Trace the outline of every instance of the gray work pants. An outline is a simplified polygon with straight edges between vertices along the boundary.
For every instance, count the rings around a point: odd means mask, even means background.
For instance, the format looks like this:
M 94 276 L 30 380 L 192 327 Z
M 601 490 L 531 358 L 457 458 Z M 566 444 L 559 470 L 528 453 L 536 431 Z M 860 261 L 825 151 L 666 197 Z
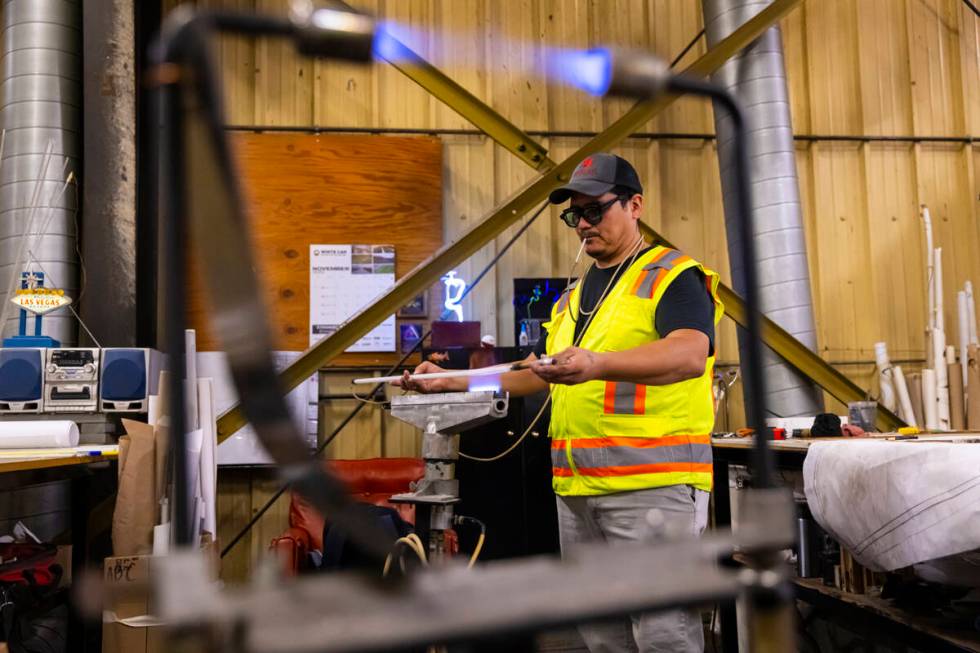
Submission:
M 597 496 L 557 496 L 561 549 L 564 554 L 578 544 L 598 541 L 613 544 L 620 542 L 651 541 L 684 535 L 700 535 L 707 523 L 708 493 L 684 484 L 666 487 Z M 579 630 L 591 653 L 692 653 L 703 653 L 704 643 L 701 619 L 698 610 L 688 609 L 635 615 L 615 621 L 580 626 Z

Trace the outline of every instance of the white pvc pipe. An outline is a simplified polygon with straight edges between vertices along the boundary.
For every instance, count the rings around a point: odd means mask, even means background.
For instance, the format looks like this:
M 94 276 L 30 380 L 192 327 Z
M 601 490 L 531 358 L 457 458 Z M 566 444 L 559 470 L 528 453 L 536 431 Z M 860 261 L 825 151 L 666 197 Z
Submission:
M 950 425 L 949 396 L 948 385 L 948 372 L 945 358 L 946 354 L 946 340 L 944 323 L 942 248 L 935 248 L 933 260 L 934 300 L 935 313 L 933 335 L 933 365 L 936 377 L 936 396 L 938 404 L 937 415 L 940 429 L 949 431 Z
M 938 430 L 937 402 L 936 393 L 936 376 L 934 370 L 926 368 L 921 371 L 922 375 L 922 395 L 925 424 L 927 430 L 932 431 Z
M 927 287 L 927 307 L 929 311 L 929 328 L 933 327 L 934 303 L 934 294 L 933 277 L 934 261 L 933 257 L 934 253 L 932 228 L 930 212 L 927 206 L 921 205 L 926 243 Z
M 935 363 L 934 373 L 937 422 L 939 430 L 949 430 L 949 412 L 948 375 L 945 362 L 945 334 L 936 328 L 933 332 L 933 359 Z
M 892 376 L 898 401 L 899 409 L 899 415 L 909 426 L 918 427 L 911 400 L 905 378 L 903 373 L 901 367 L 896 365 L 892 367 Z
M 935 313 L 933 323 L 934 328 L 945 332 L 944 315 L 943 284 L 942 248 L 936 248 L 934 251 L 933 269 L 934 291 L 934 296 L 933 300 Z
M 876 363 L 879 375 L 880 401 L 887 409 L 894 412 L 897 406 L 897 400 L 892 375 L 892 367 L 888 357 L 886 343 L 884 342 L 879 342 L 874 344 Z
M 967 350 L 969 342 L 968 302 L 965 290 L 957 293 L 957 314 L 958 340 L 960 355 L 959 359 L 962 367 L 962 374 L 964 393 L 964 397 L 967 386 Z
M 185 329 L 185 344 L 186 374 L 184 382 L 187 421 L 186 428 L 188 432 L 198 430 L 200 426 L 196 356 L 196 331 L 192 329 Z
M 980 344 L 978 341 L 976 316 L 972 282 L 968 280 L 965 282 L 964 289 L 967 295 L 968 311 L 969 337 L 970 344 Z
M 934 327 L 935 310 L 933 269 L 934 271 L 934 253 L 932 232 L 931 217 L 927 206 L 921 205 L 923 225 L 926 244 L 926 276 L 927 298 L 927 319 L 925 331 L 926 345 L 926 367 L 930 368 L 934 367 L 932 340 L 932 331 Z
M 530 368 L 532 364 L 523 362 L 503 364 L 480 368 L 465 370 L 452 370 L 432 373 L 414 374 L 409 376 L 409 380 L 419 380 L 489 376 L 497 375 L 512 371 L 516 371 Z M 395 376 L 354 378 L 351 383 L 360 385 L 365 384 L 388 383 L 403 380 L 402 374 Z M 536 362 L 545 365 L 555 364 L 551 357 L 543 357 Z

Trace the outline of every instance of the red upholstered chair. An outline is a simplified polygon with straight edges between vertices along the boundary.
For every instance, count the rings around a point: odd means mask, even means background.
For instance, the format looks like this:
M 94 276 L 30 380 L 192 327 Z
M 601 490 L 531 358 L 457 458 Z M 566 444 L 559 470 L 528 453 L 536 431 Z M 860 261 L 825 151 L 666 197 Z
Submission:
M 414 507 L 406 504 L 391 504 L 388 500 L 392 495 L 410 491 L 410 484 L 424 477 L 425 467 L 423 460 L 416 458 L 375 458 L 360 460 L 335 460 L 325 461 L 325 466 L 342 480 L 356 501 L 395 508 L 404 520 L 414 524 Z M 307 565 L 308 553 L 313 550 L 322 551 L 324 522 L 323 516 L 301 497 L 292 493 L 289 515 L 289 528 L 279 537 L 272 540 L 270 549 L 278 555 L 288 573 L 297 573 Z

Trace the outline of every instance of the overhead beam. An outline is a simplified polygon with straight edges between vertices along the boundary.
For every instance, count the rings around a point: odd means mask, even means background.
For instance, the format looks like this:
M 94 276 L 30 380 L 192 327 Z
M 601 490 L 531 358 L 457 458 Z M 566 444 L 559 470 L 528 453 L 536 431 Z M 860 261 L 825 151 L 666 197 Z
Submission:
M 361 337 L 438 279 L 443 274 L 475 253 L 547 197 L 552 189 L 568 180 L 577 163 L 589 155 L 612 148 L 673 103 L 677 96 L 664 95 L 656 99 L 638 103 L 605 130 L 590 140 L 564 161 L 549 168 L 474 226 L 457 241 L 444 247 L 401 279 L 390 291 L 342 325 L 337 331 L 320 341 L 280 374 L 281 384 L 289 391 L 335 358 Z M 714 72 L 726 61 L 753 42 L 766 29 L 789 13 L 801 0 L 775 0 L 771 4 L 703 55 L 685 70 L 685 74 L 704 77 Z M 218 418 L 218 441 L 224 441 L 247 422 L 236 404 Z M 467 92 L 469 96 L 493 114 L 491 109 Z

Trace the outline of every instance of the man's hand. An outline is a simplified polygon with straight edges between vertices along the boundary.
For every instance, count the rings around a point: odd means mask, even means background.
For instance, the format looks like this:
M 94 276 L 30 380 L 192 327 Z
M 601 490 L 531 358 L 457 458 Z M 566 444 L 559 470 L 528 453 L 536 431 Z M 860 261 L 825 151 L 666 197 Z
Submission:
M 401 379 L 392 383 L 395 386 L 425 394 L 432 393 L 449 392 L 455 389 L 451 385 L 453 379 L 442 379 L 416 380 L 410 379 L 409 371 L 405 371 Z M 417 366 L 413 373 L 417 374 L 441 372 L 446 370 L 430 362 L 426 361 Z
M 573 385 L 600 378 L 602 372 L 600 354 L 592 351 L 576 347 L 570 347 L 551 357 L 555 361 L 551 364 L 546 364 L 541 361 L 532 362 L 531 369 L 538 377 L 549 383 L 558 384 Z

